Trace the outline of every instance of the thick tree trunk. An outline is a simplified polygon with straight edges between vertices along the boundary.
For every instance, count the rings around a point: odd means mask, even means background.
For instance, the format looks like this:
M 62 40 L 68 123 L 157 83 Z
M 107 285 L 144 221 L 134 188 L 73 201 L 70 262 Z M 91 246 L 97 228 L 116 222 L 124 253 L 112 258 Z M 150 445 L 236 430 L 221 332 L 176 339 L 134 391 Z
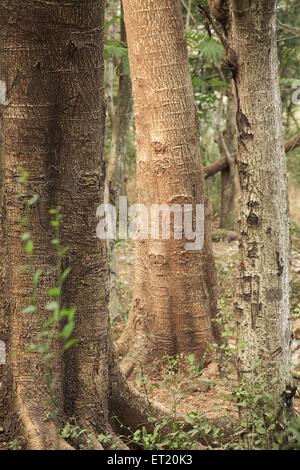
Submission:
M 159 4 L 151 0 L 124 0 L 124 8 L 131 69 L 137 134 L 137 176 L 138 202 L 144 204 L 150 212 L 151 204 L 174 204 L 203 203 L 205 207 L 205 240 L 203 249 L 199 251 L 187 251 L 184 246 L 186 241 L 178 240 L 141 240 L 136 242 L 136 276 L 133 306 L 126 329 L 119 342 L 120 352 L 126 353 L 129 345 L 131 352 L 139 351 L 139 359 L 143 362 L 168 354 L 193 353 L 202 358 L 213 338 L 211 320 L 216 310 L 216 278 L 211 245 L 210 217 L 199 151 L 199 134 L 185 41 L 180 0 L 168 0 Z
M 12 423 L 9 393 L 9 389 L 11 384 L 11 377 L 6 362 L 9 337 L 9 321 L 8 317 L 5 313 L 8 306 L 6 293 L 7 287 L 7 278 L 5 269 L 6 265 L 6 249 L 5 245 L 3 213 L 4 167 L 4 146 L 3 123 L 3 106 L 1 101 L 0 108 L 0 343 L 0 391 L 0 426 L 7 431 L 5 435 L 1 434 L 0 441 L 5 440 L 14 430 Z
M 78 417 L 78 423 L 90 430 L 89 442 L 96 448 L 100 448 L 94 433 L 111 431 L 110 417 L 124 405 L 122 416 L 129 423 L 146 419 L 147 407 L 144 400 L 128 389 L 115 365 L 109 330 L 108 311 L 106 247 L 96 237 L 96 207 L 104 198 L 103 144 L 105 112 L 104 108 L 102 43 L 104 0 L 86 0 L 73 3 L 10 0 L 2 2 L 0 22 L 0 80 L 4 80 L 8 90 L 4 116 L 4 130 L 6 147 L 3 216 L 4 240 L 5 258 L 0 260 L 5 269 L 5 287 L 1 283 L 0 310 L 0 339 L 5 340 L 8 350 L 7 365 L 1 365 L 5 376 L 12 371 L 13 385 L 1 387 L 0 408 L 5 430 L 9 431 L 14 426 L 6 412 L 2 414 L 3 403 L 8 402 L 12 411 L 19 419 L 19 431 L 26 439 L 28 448 L 39 449 L 69 447 L 58 437 L 57 428 L 49 415 L 49 396 L 42 355 L 26 352 L 26 346 L 35 342 L 47 315 L 43 306 L 49 301 L 48 289 L 56 284 L 56 261 L 51 243 L 48 208 L 61 204 L 64 215 L 62 242 L 69 246 L 68 261 L 72 271 L 62 298 L 65 305 L 75 305 L 77 309 L 75 336 L 79 342 L 65 358 L 61 357 L 59 343 L 53 345 L 52 379 L 55 383 L 55 404 L 60 418 L 67 414 Z M 21 313 L 32 290 L 31 273 L 25 268 L 28 263 L 22 246 L 19 222 L 24 214 L 23 202 L 14 196 L 22 189 L 17 181 L 20 166 L 29 171 L 29 190 L 39 195 L 39 201 L 30 218 L 31 234 L 34 242 L 33 265 L 44 270 L 39 290 L 39 313 L 30 314 Z M 123 446 L 116 438 L 114 444 Z
M 236 303 L 240 339 L 244 345 L 239 348 L 239 374 L 246 383 L 260 383 L 271 390 L 274 397 L 282 402 L 283 392 L 290 383 L 290 348 L 289 307 L 290 272 L 289 265 L 289 229 L 286 164 L 281 116 L 281 105 L 279 85 L 276 37 L 276 2 L 268 0 L 237 1 L 232 0 L 230 16 L 228 59 L 235 79 L 238 99 L 237 121 L 238 127 L 239 149 L 238 165 L 241 188 L 240 237 L 240 249 L 239 282 Z
M 51 170 L 54 166 L 54 148 L 60 137 L 56 132 L 55 126 L 57 99 L 53 74 L 57 64 L 54 59 L 55 42 L 50 30 L 53 25 L 54 15 L 42 5 L 37 5 L 33 2 L 8 1 L 3 3 L 1 12 L 0 78 L 6 83 L 7 95 L 4 110 L 5 162 L 5 170 L 2 225 L 4 233 L 6 284 L 5 301 L 6 305 L 5 314 L 9 331 L 7 367 L 11 370 L 13 377 L 13 404 L 18 416 L 23 433 L 30 448 L 58 447 L 58 439 L 54 425 L 48 418 L 49 410 L 47 403 L 49 396 L 42 355 L 30 353 L 25 350 L 29 345 L 37 343 L 37 337 L 46 318 L 45 305 L 49 299 L 47 293 L 49 288 L 56 284 L 54 253 L 50 243 L 51 233 L 47 217 L 52 201 Z M 22 230 L 18 222 L 24 217 L 24 202 L 15 197 L 24 190 L 17 180 L 20 168 L 25 168 L 30 174 L 28 191 L 39 195 L 38 205 L 31 213 L 31 234 L 34 245 L 32 261 L 34 270 L 38 267 L 43 269 L 42 288 L 38 289 L 39 304 L 37 314 L 23 314 L 21 310 L 28 305 L 29 297 L 33 293 L 32 275 L 21 239 Z M 62 370 L 59 358 L 58 344 L 54 344 L 53 375 L 57 405 L 62 405 Z M 44 21 L 49 22 L 48 31 Z

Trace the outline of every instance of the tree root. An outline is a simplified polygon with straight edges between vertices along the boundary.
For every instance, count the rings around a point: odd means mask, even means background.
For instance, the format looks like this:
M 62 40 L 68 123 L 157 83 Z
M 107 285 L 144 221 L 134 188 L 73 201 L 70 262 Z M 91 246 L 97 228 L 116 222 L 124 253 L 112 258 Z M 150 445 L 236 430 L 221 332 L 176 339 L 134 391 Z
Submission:
M 186 421 L 186 416 L 181 414 L 176 413 L 176 418 L 171 408 L 166 407 L 158 402 L 150 400 L 139 392 L 127 382 L 118 368 L 114 368 L 114 373 L 112 376 L 112 392 L 110 398 L 110 407 L 115 414 L 115 424 L 120 433 L 124 433 L 124 429 L 128 431 L 133 432 L 145 425 L 148 432 L 152 432 L 155 425 L 152 420 L 148 421 L 150 417 L 159 420 L 168 417 L 170 421 L 165 430 L 166 432 L 172 432 L 172 428 L 174 420 L 184 423 L 184 431 L 190 431 L 194 427 Z M 213 418 L 209 418 L 203 415 L 200 419 L 211 425 L 218 428 L 222 431 L 222 442 L 226 443 L 230 438 L 234 429 L 238 424 L 236 417 L 221 416 Z M 209 435 L 199 439 L 200 443 L 206 446 L 216 446 L 215 438 Z
M 129 378 L 131 375 L 134 369 L 136 364 L 135 363 L 132 359 L 126 359 L 122 360 L 119 366 L 124 377 Z
M 49 420 L 42 421 L 40 416 L 38 420 L 32 417 L 27 406 L 21 405 L 19 408 L 19 415 L 20 423 L 26 442 L 26 450 L 75 450 L 72 446 L 67 443 L 64 439 L 59 436 L 58 431 L 54 423 Z

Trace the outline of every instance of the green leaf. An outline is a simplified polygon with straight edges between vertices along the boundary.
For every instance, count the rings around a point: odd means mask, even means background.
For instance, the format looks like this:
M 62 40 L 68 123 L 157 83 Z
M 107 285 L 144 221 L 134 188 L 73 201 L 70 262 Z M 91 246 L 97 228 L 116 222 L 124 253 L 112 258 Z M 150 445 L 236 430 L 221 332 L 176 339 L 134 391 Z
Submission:
M 36 287 L 39 283 L 40 278 L 43 272 L 44 271 L 40 268 L 38 268 L 33 275 L 33 282 Z
M 74 321 L 70 321 L 65 325 L 60 334 L 64 339 L 68 339 L 71 335 L 73 331 L 75 326 L 75 322 Z
M 28 306 L 23 309 L 22 308 L 22 313 L 27 314 L 31 314 L 35 312 L 36 312 L 37 308 L 35 305 L 30 305 Z
M 26 231 L 28 232 L 24 232 L 22 235 L 21 240 L 23 241 L 27 241 L 31 239 L 31 237 L 30 232 Z
M 114 58 L 119 59 L 128 56 L 128 52 L 127 48 L 124 43 L 115 39 L 110 39 L 105 41 L 104 46 L 104 55 L 105 59 Z
M 32 353 L 33 352 L 37 352 L 37 346 L 34 344 L 32 344 L 28 346 L 25 351 L 28 352 Z
M 33 207 L 37 202 L 39 198 L 40 197 L 36 194 L 34 194 L 28 201 L 28 205 L 29 207 Z
M 77 343 L 77 339 L 73 339 L 75 338 L 69 340 L 64 344 L 63 349 L 64 351 L 65 349 L 65 351 L 69 349 Z
M 59 221 L 54 219 L 53 221 L 52 219 L 50 223 L 53 228 L 59 228 L 60 224 L 60 223 Z
M 52 301 L 48 303 L 47 303 L 45 307 L 47 311 L 54 311 L 52 312 L 59 310 L 59 303 L 56 301 Z
M 60 281 L 63 282 L 64 282 L 69 275 L 71 271 L 71 268 L 69 267 L 67 268 L 63 271 L 63 272 L 60 277 Z
M 67 308 L 65 307 L 61 309 L 60 314 L 60 318 L 67 318 L 69 322 L 73 320 L 76 313 L 76 309 L 75 307 L 71 307 Z
M 24 249 L 26 254 L 31 255 L 33 252 L 33 244 L 32 240 L 28 240 L 25 245 Z
M 59 297 L 61 292 L 61 289 L 58 287 L 53 287 L 55 288 L 51 288 L 48 292 L 48 295 L 54 297 Z
M 205 38 L 205 40 L 198 45 L 198 49 L 208 61 L 215 62 L 213 63 L 220 61 L 224 56 L 224 49 L 221 43 L 212 38 Z

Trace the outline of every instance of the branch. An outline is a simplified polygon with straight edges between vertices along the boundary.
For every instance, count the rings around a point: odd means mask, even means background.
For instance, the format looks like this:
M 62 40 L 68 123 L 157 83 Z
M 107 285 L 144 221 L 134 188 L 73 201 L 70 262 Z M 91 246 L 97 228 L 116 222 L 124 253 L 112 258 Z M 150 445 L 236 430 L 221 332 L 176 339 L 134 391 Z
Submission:
M 205 178 L 207 178 L 216 174 L 224 170 L 228 167 L 228 163 L 227 158 L 223 157 L 210 164 L 205 167 L 204 168 L 204 172 Z M 300 147 L 300 133 L 294 137 L 286 142 L 285 145 L 285 150 L 286 154 L 287 154 L 297 148 Z M 233 158 L 236 158 L 236 155 L 234 155 Z
M 300 133 L 299 133 L 291 139 L 287 141 L 286 140 L 285 147 L 285 152 L 288 153 L 291 151 L 292 151 L 300 146 Z
M 228 163 L 226 158 L 224 157 L 217 160 L 213 163 L 209 165 L 204 167 L 204 172 L 205 178 L 207 178 L 216 174 L 221 171 L 225 170 L 228 166 Z
M 219 38 L 225 50 L 227 50 L 228 44 L 224 33 L 222 29 L 222 28 L 211 14 L 210 11 L 200 4 L 198 7 L 200 11 L 206 18 L 213 28 L 215 32 Z

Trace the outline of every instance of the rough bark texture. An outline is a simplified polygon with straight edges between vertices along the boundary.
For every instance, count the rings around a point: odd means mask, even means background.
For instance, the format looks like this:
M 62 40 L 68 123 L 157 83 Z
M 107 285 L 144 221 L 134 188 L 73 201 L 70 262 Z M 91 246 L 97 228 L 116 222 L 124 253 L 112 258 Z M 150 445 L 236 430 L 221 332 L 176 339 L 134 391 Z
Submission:
M 286 164 L 281 116 L 281 105 L 278 74 L 278 64 L 276 38 L 276 2 L 268 0 L 237 1 L 231 0 L 228 58 L 236 84 L 238 100 L 237 122 L 238 126 L 239 148 L 238 165 L 241 189 L 240 238 L 240 253 L 239 278 L 236 305 L 239 330 L 239 337 L 245 344 L 239 348 L 239 371 L 242 378 L 248 382 L 261 383 L 270 388 L 275 398 L 282 399 L 282 394 L 290 380 L 289 363 L 290 357 L 289 298 L 290 279 L 289 260 L 289 230 Z M 276 384 L 272 383 L 273 378 L 277 380 Z
M 211 245 L 210 218 L 199 151 L 199 135 L 182 21 L 182 15 L 180 1 L 167 0 L 161 3 L 150 0 L 124 0 L 124 7 L 130 63 L 131 67 L 137 138 L 137 177 L 138 201 L 149 208 L 151 204 L 164 204 L 205 203 L 205 244 L 202 251 L 185 251 L 184 241 L 172 240 L 145 240 L 136 242 L 136 276 L 133 306 L 126 329 L 119 342 L 120 352 L 125 353 L 131 345 L 131 352 L 139 351 L 139 360 L 146 361 L 165 354 L 190 353 L 194 352 L 198 357 L 202 357 L 213 337 L 210 317 L 214 316 L 216 309 L 216 278 Z
M 46 316 L 44 306 L 48 300 L 47 291 L 56 283 L 54 270 L 56 261 L 50 243 L 51 233 L 47 219 L 47 212 L 51 204 L 51 181 L 49 170 L 53 164 L 52 146 L 55 146 L 56 135 L 54 126 L 57 104 L 53 82 L 52 62 L 55 48 L 54 37 L 45 31 L 45 21 L 52 17 L 43 5 L 37 5 L 33 2 L 25 4 L 19 1 L 3 2 L 1 14 L 1 40 L 0 53 L 1 70 L 0 75 L 8 90 L 4 114 L 4 131 L 6 152 L 2 226 L 4 234 L 6 283 L 5 302 L 6 331 L 8 350 L 7 366 L 13 374 L 13 388 L 5 398 L 9 402 L 12 397 L 22 430 L 30 448 L 57 447 L 57 436 L 53 425 L 47 420 L 48 410 L 47 404 L 48 394 L 41 355 L 26 352 L 26 347 L 37 342 L 37 335 Z M 28 261 L 22 246 L 20 221 L 24 215 L 23 201 L 16 199 L 16 194 L 24 189 L 17 183 L 20 168 L 25 168 L 30 174 L 29 191 L 39 195 L 38 207 L 31 214 L 31 233 L 34 244 L 33 266 L 42 268 L 44 273 L 41 287 L 39 291 L 39 314 L 26 315 L 21 312 L 28 303 L 28 298 L 32 292 L 32 273 L 28 268 Z M 62 404 L 62 370 L 58 355 L 58 347 L 56 343 L 53 370 L 53 380 L 56 384 L 56 394 L 57 404 Z M 48 73 L 42 73 L 43 67 L 48 67 Z
M 9 389 L 11 378 L 8 368 L 5 363 L 9 337 L 9 324 L 8 317 L 5 313 L 7 308 L 6 285 L 6 280 L 7 278 L 5 269 L 6 253 L 3 219 L 3 203 L 4 163 L 4 146 L 3 123 L 3 107 L 0 103 L 0 338 L 3 357 L 0 357 L 0 425 L 2 428 L 7 430 L 7 435 L 2 434 L 0 440 L 6 439 L 9 434 L 14 431 L 11 421 L 9 402 L 7 398 L 9 395 Z M 3 351 L 3 344 L 5 349 Z
M 58 436 L 56 427 L 49 417 L 48 392 L 41 355 L 25 352 L 26 345 L 36 342 L 36 338 L 46 317 L 44 306 L 49 299 L 47 293 L 49 288 L 56 284 L 55 273 L 56 260 L 50 243 L 51 235 L 49 224 L 48 209 L 59 204 L 63 207 L 64 217 L 62 240 L 69 248 L 67 264 L 73 268 L 63 296 L 63 303 L 77 307 L 75 336 L 79 342 L 62 361 L 61 344 L 52 345 L 55 356 L 52 378 L 55 382 L 55 402 L 60 418 L 67 414 L 78 417 L 78 423 L 91 430 L 90 443 L 94 448 L 100 448 L 94 433 L 111 431 L 111 416 L 127 401 L 121 417 L 132 423 L 135 418 L 145 422 L 147 407 L 144 400 L 128 388 L 114 362 L 109 330 L 108 311 L 106 247 L 96 239 L 96 206 L 103 201 L 104 183 L 103 160 L 104 112 L 102 44 L 104 0 L 84 0 L 72 3 L 10 0 L 1 3 L 0 32 L 0 79 L 6 81 L 8 92 L 4 115 L 4 130 L 6 147 L 3 216 L 4 241 L 0 246 L 5 248 L 4 259 L 1 252 L 1 270 L 5 267 L 5 286 L 0 285 L 0 339 L 5 339 L 8 350 L 8 361 L 0 372 L 7 386 L 1 387 L 0 408 L 1 424 L 7 436 L 18 420 L 20 434 L 26 438 L 28 449 L 69 448 Z M 21 188 L 17 181 L 19 166 L 30 172 L 29 190 L 39 194 L 39 201 L 31 216 L 31 232 L 34 243 L 33 266 L 43 268 L 44 273 L 39 291 L 39 314 L 25 315 L 21 309 L 27 305 L 27 297 L 32 291 L 31 273 L 23 268 L 29 263 L 24 254 L 20 238 L 21 230 L 17 222 L 24 214 L 23 203 L 14 197 Z M 14 420 L 3 406 L 8 404 L 14 416 L 19 418 Z M 11 371 L 14 385 L 5 379 Z M 115 438 L 116 445 L 125 447 Z

